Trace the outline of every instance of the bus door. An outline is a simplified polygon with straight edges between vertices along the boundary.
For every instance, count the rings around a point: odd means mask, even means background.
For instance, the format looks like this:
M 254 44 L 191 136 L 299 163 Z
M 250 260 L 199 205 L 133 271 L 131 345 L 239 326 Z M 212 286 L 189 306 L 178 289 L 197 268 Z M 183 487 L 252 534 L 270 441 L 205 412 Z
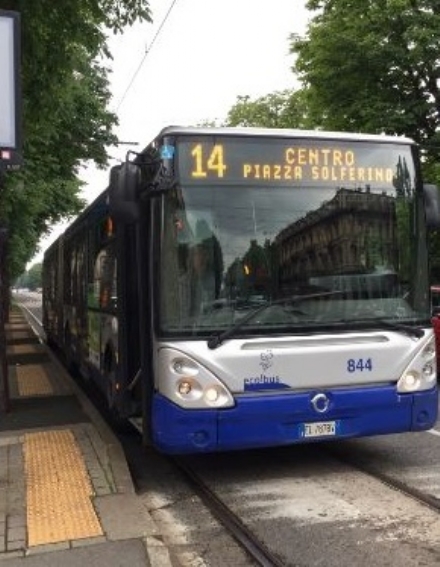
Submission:
M 116 246 L 116 253 L 118 265 L 118 302 L 117 306 L 118 320 L 118 377 L 121 393 L 125 394 L 121 400 L 119 410 L 124 415 L 137 416 L 141 413 L 142 387 L 140 376 L 140 356 L 139 317 L 138 274 L 139 266 L 137 253 L 136 232 L 136 226 L 119 225 Z
M 101 249 L 96 256 L 93 272 L 93 281 L 89 283 L 89 287 L 87 299 L 88 362 L 103 374 L 107 372 L 112 365 L 116 364 L 117 356 L 117 327 L 116 312 L 117 302 L 116 279 L 116 260 L 114 243 L 110 243 Z

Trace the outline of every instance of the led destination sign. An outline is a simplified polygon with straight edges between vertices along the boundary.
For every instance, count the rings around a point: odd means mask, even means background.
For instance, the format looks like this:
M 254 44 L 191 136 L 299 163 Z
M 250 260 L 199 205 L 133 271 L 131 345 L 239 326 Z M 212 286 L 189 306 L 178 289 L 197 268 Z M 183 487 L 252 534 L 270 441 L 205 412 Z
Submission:
M 179 171 L 182 181 L 190 182 L 257 183 L 267 182 L 284 184 L 327 183 L 346 185 L 370 185 L 391 186 L 396 175 L 399 163 L 404 166 L 406 161 L 402 154 L 408 155 L 409 147 L 399 145 L 358 142 L 311 140 L 257 139 L 217 138 L 213 143 L 213 137 L 188 141 L 183 139 L 177 144 Z

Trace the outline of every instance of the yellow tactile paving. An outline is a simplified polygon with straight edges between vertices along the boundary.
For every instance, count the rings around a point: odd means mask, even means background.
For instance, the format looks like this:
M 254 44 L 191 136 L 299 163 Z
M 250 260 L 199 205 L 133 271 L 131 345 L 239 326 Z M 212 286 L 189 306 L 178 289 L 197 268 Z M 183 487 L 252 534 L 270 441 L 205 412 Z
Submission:
M 11 345 L 8 350 L 9 350 L 14 354 L 24 354 L 31 353 L 42 352 L 42 348 L 41 344 L 20 344 L 16 345 Z
M 55 393 L 46 372 L 42 366 L 38 365 L 27 365 L 23 366 L 16 366 L 15 370 L 19 396 L 26 396 L 49 395 Z
M 24 452 L 27 500 L 28 547 L 104 535 L 101 526 L 91 501 L 93 491 L 81 453 L 73 434 L 69 429 L 44 432 L 31 433 L 24 435 Z
M 29 331 L 30 333 L 31 329 L 30 326 L 25 324 L 6 324 L 5 327 L 7 331 L 7 332 L 16 331 Z
M 8 336 L 12 339 L 24 339 L 24 340 L 35 337 L 35 335 L 31 330 L 27 329 L 28 330 L 22 329 L 24 330 L 15 330 L 9 331 Z

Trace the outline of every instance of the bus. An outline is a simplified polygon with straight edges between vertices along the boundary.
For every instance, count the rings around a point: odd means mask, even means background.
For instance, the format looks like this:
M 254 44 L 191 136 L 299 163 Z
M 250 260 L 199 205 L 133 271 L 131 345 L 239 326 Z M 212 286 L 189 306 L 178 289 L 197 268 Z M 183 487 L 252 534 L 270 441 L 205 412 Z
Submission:
M 438 403 L 435 338 L 432 329 L 427 240 L 429 231 L 440 227 L 438 187 L 423 183 L 418 148 L 412 140 L 402 137 L 285 129 L 168 127 L 164 128 L 146 148 L 110 170 L 108 187 L 46 251 L 43 264 L 43 318 L 47 338 L 84 377 L 99 384 L 116 419 L 132 421 L 143 433 L 144 441 L 164 453 L 178 454 L 237 450 L 431 429 L 436 420 Z

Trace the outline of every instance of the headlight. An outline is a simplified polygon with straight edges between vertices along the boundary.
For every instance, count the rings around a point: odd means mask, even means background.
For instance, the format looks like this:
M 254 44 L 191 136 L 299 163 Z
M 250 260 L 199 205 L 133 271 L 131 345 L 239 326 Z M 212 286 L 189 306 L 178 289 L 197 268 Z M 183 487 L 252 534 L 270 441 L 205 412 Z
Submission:
M 415 356 L 398 381 L 396 390 L 400 393 L 406 393 L 426 390 L 432 388 L 435 384 L 437 380 L 437 367 L 435 343 L 434 337 L 431 337 L 422 348 Z
M 418 390 L 420 386 L 420 376 L 418 372 L 414 371 L 409 371 L 403 375 L 399 381 L 399 385 L 402 391 L 410 392 Z
M 219 387 L 218 385 L 214 385 L 207 388 L 204 393 L 205 402 L 210 406 L 215 407 L 225 407 L 225 405 L 228 405 L 229 400 L 228 398 L 230 395 L 224 387 Z
M 159 373 L 158 388 L 160 392 L 179 406 L 187 408 L 218 408 L 233 407 L 235 403 L 230 392 L 220 379 L 199 362 L 172 349 L 165 348 L 160 351 L 159 358 Z

